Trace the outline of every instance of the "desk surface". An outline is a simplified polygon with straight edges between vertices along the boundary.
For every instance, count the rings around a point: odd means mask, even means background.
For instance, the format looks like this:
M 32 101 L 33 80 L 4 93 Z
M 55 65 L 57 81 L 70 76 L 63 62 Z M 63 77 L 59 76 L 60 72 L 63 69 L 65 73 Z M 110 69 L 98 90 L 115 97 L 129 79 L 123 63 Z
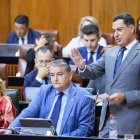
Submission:
M 2 140 L 6 139 L 15 140 L 90 140 L 97 139 L 100 140 L 96 137 L 69 137 L 55 136 L 40 136 L 26 135 L 14 135 L 16 134 L 10 135 L 2 135 L 1 133 L 0 138 Z M 104 139 L 99 139 L 102 140 Z M 111 140 L 110 138 L 109 140 Z

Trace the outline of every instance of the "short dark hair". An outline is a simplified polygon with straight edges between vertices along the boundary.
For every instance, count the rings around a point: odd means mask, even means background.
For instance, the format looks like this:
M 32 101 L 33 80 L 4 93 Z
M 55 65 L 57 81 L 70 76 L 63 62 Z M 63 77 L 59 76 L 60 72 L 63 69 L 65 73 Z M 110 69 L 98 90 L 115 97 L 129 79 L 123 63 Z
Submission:
M 124 23 L 124 24 L 128 26 L 133 24 L 134 25 L 135 25 L 135 21 L 131 14 L 127 13 L 121 13 L 117 15 L 113 18 L 113 22 L 118 21 L 116 20 L 122 19 Z
M 139 26 L 140 16 L 137 20 L 136 31 L 137 38 L 140 43 L 140 33 Z
M 15 20 L 16 23 L 23 24 L 28 27 L 29 25 L 29 18 L 25 15 L 19 15 L 15 18 L 14 22 Z
M 53 61 L 49 64 L 55 67 L 59 67 L 64 66 L 65 67 L 65 71 L 68 72 L 72 71 L 71 70 L 71 69 L 70 65 L 63 59 L 57 59 Z
M 83 27 L 82 32 L 84 34 L 89 35 L 94 34 L 98 36 L 98 38 L 100 34 L 99 27 L 96 25 L 87 25 Z
M 40 50 L 42 53 L 46 53 L 47 51 L 51 51 L 50 52 L 54 58 L 54 51 L 53 53 L 52 48 L 51 50 L 49 46 L 42 46 L 38 48 L 35 52 L 35 57 Z

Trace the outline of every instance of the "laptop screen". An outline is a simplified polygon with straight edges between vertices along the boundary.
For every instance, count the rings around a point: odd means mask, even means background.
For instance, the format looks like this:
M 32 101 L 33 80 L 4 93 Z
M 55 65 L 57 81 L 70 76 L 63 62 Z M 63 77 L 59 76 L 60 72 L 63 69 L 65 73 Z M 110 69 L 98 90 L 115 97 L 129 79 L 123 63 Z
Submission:
M 19 120 L 21 125 L 21 131 L 20 129 L 21 134 L 30 135 L 28 134 L 37 135 L 47 135 L 49 131 L 50 132 L 51 132 L 53 136 L 55 133 L 55 129 L 53 123 L 50 119 L 34 118 L 28 118 L 24 119 L 26 118 L 22 119 Z
M 16 44 L 0 44 L 0 56 L 3 56 L 7 57 L 5 56 L 10 57 L 11 55 L 11 57 L 16 55 L 16 51 L 17 53 L 20 48 L 20 45 Z
M 40 87 L 26 87 L 24 91 L 24 98 L 26 102 L 30 102 L 37 94 L 39 91 Z

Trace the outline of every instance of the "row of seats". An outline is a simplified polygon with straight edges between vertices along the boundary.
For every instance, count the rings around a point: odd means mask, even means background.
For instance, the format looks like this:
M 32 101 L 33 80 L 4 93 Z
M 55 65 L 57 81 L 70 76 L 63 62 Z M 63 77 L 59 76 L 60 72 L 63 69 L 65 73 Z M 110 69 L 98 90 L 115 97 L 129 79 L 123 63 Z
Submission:
M 13 64 L 13 65 L 11 64 L 6 66 L 5 64 L 2 64 L 1 67 L 5 68 L 3 69 L 0 68 L 0 72 L 2 73 L 1 76 L 4 81 L 5 81 L 6 87 L 8 87 L 8 79 L 7 77 L 10 76 L 15 76 L 18 71 L 21 73 L 21 77 L 23 77 L 25 72 L 26 65 L 26 61 L 25 60 L 26 54 L 29 49 L 34 47 L 36 45 L 22 45 L 20 48 L 20 53 L 19 57 L 18 64 Z M 103 33 L 102 36 L 103 37 L 107 40 L 107 44 L 114 44 L 114 40 L 113 33 Z M 58 31 L 56 30 L 35 30 L 38 31 L 42 34 L 48 33 L 55 37 L 56 40 L 58 40 Z M 78 83 L 82 86 L 83 86 L 83 82 L 82 78 L 78 76 L 78 75 L 74 73 L 73 80 L 72 78 L 73 82 Z M 20 91 L 20 95 L 22 94 L 23 90 L 23 89 L 22 85 L 17 87 L 15 86 L 9 86 L 11 88 L 16 88 Z M 59 50 L 62 54 L 62 47 L 60 44 L 59 49 Z M 4 74 L 7 73 L 9 74 L 8 75 Z M 11 74 L 8 73 L 13 73 Z

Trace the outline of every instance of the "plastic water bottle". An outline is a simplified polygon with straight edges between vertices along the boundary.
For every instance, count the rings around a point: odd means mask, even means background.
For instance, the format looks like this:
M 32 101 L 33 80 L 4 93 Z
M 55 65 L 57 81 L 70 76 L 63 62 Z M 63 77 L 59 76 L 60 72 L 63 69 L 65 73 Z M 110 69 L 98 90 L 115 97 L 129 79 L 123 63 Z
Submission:
M 111 114 L 110 113 L 110 118 L 109 131 L 109 138 L 116 139 L 117 139 L 118 132 L 117 131 L 117 121 L 115 117 Z

